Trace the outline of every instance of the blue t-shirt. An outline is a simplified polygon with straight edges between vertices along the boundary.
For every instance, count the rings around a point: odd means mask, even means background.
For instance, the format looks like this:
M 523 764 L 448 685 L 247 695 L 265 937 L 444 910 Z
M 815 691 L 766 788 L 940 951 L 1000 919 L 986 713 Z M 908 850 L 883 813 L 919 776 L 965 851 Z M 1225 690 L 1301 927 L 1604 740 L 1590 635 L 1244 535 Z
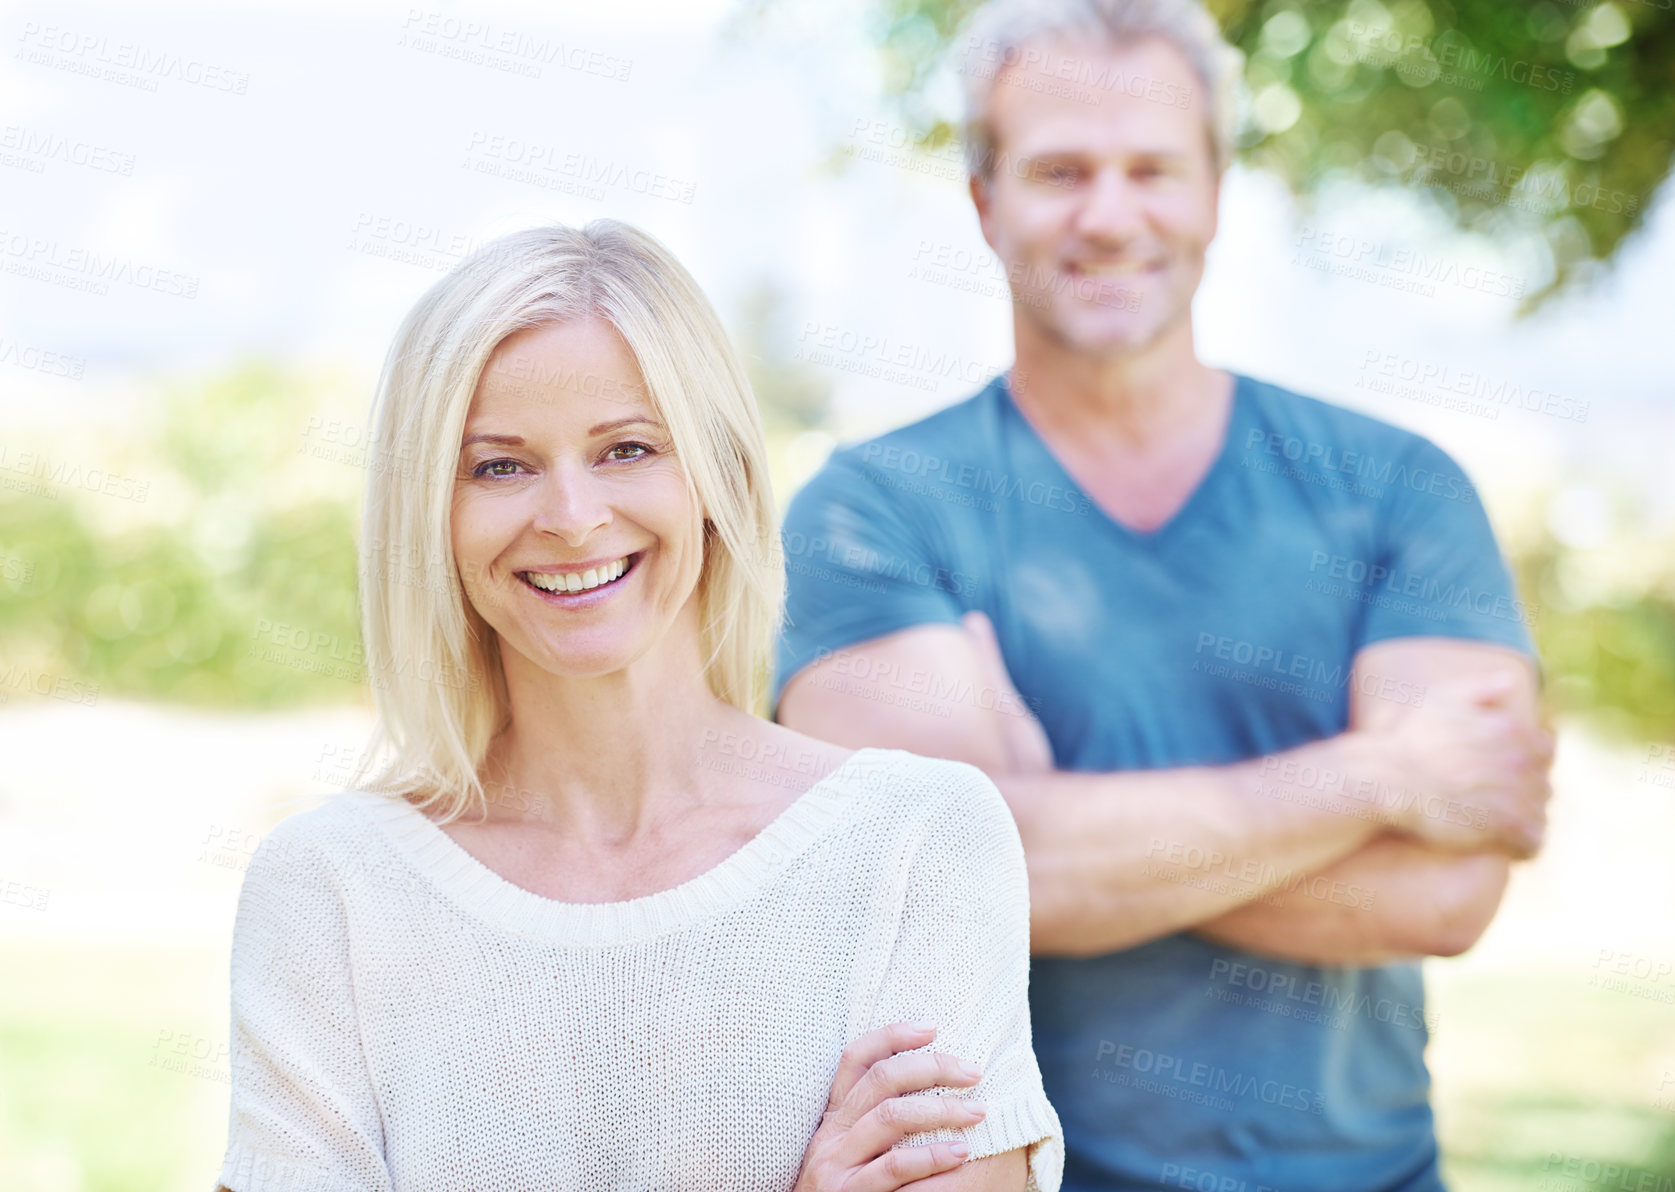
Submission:
M 1345 731 L 1355 654 L 1378 640 L 1417 635 L 1473 639 L 1532 652 L 1520 603 L 1475 490 L 1447 454 L 1417 434 L 1248 378 L 1237 376 L 1224 449 L 1173 519 L 1145 534 L 1114 521 L 1085 496 L 1014 404 L 1001 377 L 972 398 L 882 437 L 840 450 L 791 503 L 784 529 L 789 585 L 787 621 L 776 655 L 775 706 L 786 681 L 809 662 L 881 635 L 982 609 L 993 622 L 1013 682 L 1044 725 L 1059 770 L 1112 772 L 1240 762 Z M 1277 961 L 1182 933 L 1095 958 L 1034 958 L 1031 985 L 1034 1042 L 1047 1090 L 1066 1130 L 1066 1190 L 1207 1187 L 1245 1191 L 1429 1190 L 1440 1186 L 1423 1050 L 1429 1035 L 1418 964 L 1326 968 Z M 890 704 L 921 708 L 993 695 L 948 689 L 934 677 L 839 664 L 845 684 Z M 1179 846 L 1156 840 L 1157 857 L 1234 890 L 1261 878 L 1233 860 L 1167 855 Z M 1423 688 L 1363 673 L 1363 691 L 1405 704 L 1423 701 Z M 1371 891 L 1319 882 L 1304 893 L 1344 905 L 1370 905 Z

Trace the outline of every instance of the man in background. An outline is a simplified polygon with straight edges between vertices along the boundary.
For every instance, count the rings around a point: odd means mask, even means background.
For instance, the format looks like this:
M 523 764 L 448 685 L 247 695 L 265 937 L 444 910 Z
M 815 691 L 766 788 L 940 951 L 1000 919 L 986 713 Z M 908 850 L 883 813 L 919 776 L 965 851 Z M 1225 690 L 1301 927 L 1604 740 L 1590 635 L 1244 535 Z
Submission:
M 838 452 L 792 503 L 784 532 L 791 593 L 774 684 L 778 720 L 843 745 L 898 747 L 983 767 L 1010 802 L 1031 867 L 1034 1047 L 1067 1136 L 1066 1189 L 1419 1190 L 1441 1187 L 1423 1049 L 1429 1033 L 1417 958 L 1464 952 L 1494 916 L 1513 860 L 1533 855 L 1544 833 L 1551 740 L 1540 723 L 1533 653 L 1522 610 L 1475 490 L 1454 462 L 1422 436 L 1198 361 L 1189 310 L 1216 227 L 1220 180 L 1230 155 L 1232 54 L 1207 14 L 1190 0 L 998 0 L 980 13 L 966 43 L 967 149 L 977 218 L 1012 285 L 1016 365 L 974 397 L 907 427 Z

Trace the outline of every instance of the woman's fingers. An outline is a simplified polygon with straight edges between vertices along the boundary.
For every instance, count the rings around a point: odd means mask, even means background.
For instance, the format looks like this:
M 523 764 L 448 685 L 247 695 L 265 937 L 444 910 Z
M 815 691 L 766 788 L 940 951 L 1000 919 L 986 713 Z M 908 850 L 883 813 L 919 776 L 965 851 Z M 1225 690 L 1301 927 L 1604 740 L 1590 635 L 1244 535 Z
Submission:
M 929 1145 L 904 1148 L 887 1152 L 867 1165 L 858 1173 L 850 1186 L 854 1192 L 891 1192 L 922 1179 L 959 1167 L 969 1155 L 969 1146 L 955 1142 L 939 1142 Z
M 944 1128 L 961 1129 L 979 1123 L 986 1113 L 980 1102 L 959 1096 L 921 1095 L 931 1088 L 964 1088 L 980 1082 L 982 1072 L 952 1055 L 917 1050 L 935 1038 L 935 1025 L 928 1023 L 896 1023 L 861 1035 L 843 1051 L 823 1118 L 805 1156 L 797 1187 L 802 1192 L 841 1188 L 848 1192 L 887 1192 L 960 1165 L 969 1152 L 963 1143 L 946 1141 L 896 1148 L 907 1135 Z
M 927 1022 L 911 1023 L 901 1022 L 888 1025 L 862 1034 L 843 1050 L 828 1099 L 828 1113 L 841 1110 L 857 1084 L 875 1064 L 895 1054 L 925 1045 L 935 1037 L 937 1027 Z M 852 1116 L 845 1124 L 854 1121 Z
M 858 1154 L 865 1157 L 888 1156 L 891 1148 L 911 1134 L 944 1128 L 955 1129 L 969 1128 L 982 1121 L 986 1114 L 986 1107 L 978 1100 L 951 1096 L 921 1096 L 893 1097 L 877 1105 L 861 1118 L 849 1132 L 848 1140 Z M 923 1146 L 913 1146 L 903 1150 L 920 1150 Z
M 944 1053 L 916 1052 L 888 1056 L 873 1064 L 854 1087 L 839 1115 L 848 1127 L 843 1149 L 852 1162 L 860 1164 L 878 1157 L 888 1158 L 892 1147 L 908 1135 L 946 1127 L 956 1129 L 972 1126 L 983 1119 L 986 1111 L 978 1100 L 953 1096 L 914 1095 L 935 1087 L 958 1088 L 977 1084 L 982 1074 L 976 1067 Z
M 980 1070 L 954 1056 L 937 1052 L 913 1052 L 885 1057 L 873 1064 L 852 1089 L 846 1102 L 849 1122 L 857 1121 L 870 1110 L 889 1099 L 939 1086 L 952 1088 L 965 1087 L 978 1083 L 982 1075 Z

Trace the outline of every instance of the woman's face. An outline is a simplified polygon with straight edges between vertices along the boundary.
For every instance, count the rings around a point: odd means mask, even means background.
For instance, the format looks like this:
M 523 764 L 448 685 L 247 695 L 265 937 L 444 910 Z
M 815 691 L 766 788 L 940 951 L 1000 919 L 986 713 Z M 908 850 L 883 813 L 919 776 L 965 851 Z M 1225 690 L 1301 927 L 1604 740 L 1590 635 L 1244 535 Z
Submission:
M 468 601 L 498 634 L 508 675 L 528 664 L 552 674 L 587 678 L 621 670 L 666 640 L 696 587 L 702 564 L 702 513 L 691 497 L 668 431 L 656 414 L 634 357 L 616 330 L 605 320 L 591 318 L 542 325 L 512 334 L 496 348 L 476 389 L 464 428 L 451 511 L 452 544 Z

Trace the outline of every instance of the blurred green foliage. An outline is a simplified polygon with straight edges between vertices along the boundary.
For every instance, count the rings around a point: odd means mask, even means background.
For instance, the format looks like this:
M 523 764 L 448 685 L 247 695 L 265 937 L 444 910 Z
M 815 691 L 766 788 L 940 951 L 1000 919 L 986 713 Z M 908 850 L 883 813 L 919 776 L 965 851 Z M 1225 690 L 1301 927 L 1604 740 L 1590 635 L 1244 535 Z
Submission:
M 145 502 L 128 509 L 117 496 L 72 491 L 47 494 L 0 491 L 0 668 L 97 683 L 100 695 L 166 699 L 204 706 L 268 707 L 356 697 L 359 687 L 351 662 L 358 644 L 353 513 L 360 469 L 338 463 L 323 488 L 297 483 L 315 400 L 307 380 L 259 363 L 225 376 L 157 396 L 163 417 L 140 454 L 148 484 Z M 263 626 L 303 628 L 310 647 L 263 656 L 276 632 Z
M 1579 601 L 1567 592 L 1566 569 L 1589 566 L 1587 559 L 1548 538 L 1514 560 L 1520 591 L 1540 610 L 1533 627 L 1555 713 L 1586 716 L 1610 736 L 1653 741 L 1675 741 L 1675 592 L 1657 590 L 1616 596 L 1602 602 Z M 1643 547 L 1669 554 L 1672 544 L 1649 542 Z
M 795 307 L 786 292 L 776 284 L 763 282 L 747 293 L 741 305 L 734 331 L 770 445 L 802 431 L 824 428 L 830 421 L 831 385 L 808 365 L 797 360 L 789 346 L 794 342 L 788 314 Z
M 1666 0 L 1609 0 L 1598 4 L 1535 0 L 1207 0 L 1228 38 L 1245 56 L 1244 78 L 1250 102 L 1240 147 L 1244 161 L 1278 175 L 1306 200 L 1336 181 L 1415 188 L 1461 228 L 1501 242 L 1544 243 L 1553 265 L 1550 282 L 1526 298 L 1526 310 L 1609 258 L 1640 223 L 1675 154 L 1675 7 Z M 935 76 L 946 60 L 963 52 L 956 33 L 979 0 L 871 0 L 872 34 L 880 48 L 885 93 L 924 149 L 938 149 L 958 136 Z M 787 0 L 755 0 L 755 11 L 765 14 Z
M 353 420 L 335 421 L 319 413 L 321 381 L 260 364 L 158 396 L 163 416 L 145 455 L 153 482 L 143 516 L 114 519 L 111 497 L 91 493 L 71 501 L 0 489 L 0 672 L 14 667 L 99 685 L 101 695 L 168 700 L 204 706 L 271 707 L 362 699 L 355 573 L 355 517 L 364 471 L 364 436 Z M 1675 592 L 1666 584 L 1622 596 L 1575 595 L 1566 571 L 1599 571 L 1588 556 L 1544 537 L 1515 559 L 1522 593 L 1539 611 L 1533 625 L 1559 711 L 1591 718 L 1616 738 L 1668 740 L 1675 722 Z M 771 346 L 785 334 L 772 323 L 781 304 L 766 290 L 747 305 L 741 335 L 775 457 L 796 433 L 823 423 L 827 395 L 821 380 Z M 1669 550 L 1634 525 L 1624 525 L 1617 550 Z

